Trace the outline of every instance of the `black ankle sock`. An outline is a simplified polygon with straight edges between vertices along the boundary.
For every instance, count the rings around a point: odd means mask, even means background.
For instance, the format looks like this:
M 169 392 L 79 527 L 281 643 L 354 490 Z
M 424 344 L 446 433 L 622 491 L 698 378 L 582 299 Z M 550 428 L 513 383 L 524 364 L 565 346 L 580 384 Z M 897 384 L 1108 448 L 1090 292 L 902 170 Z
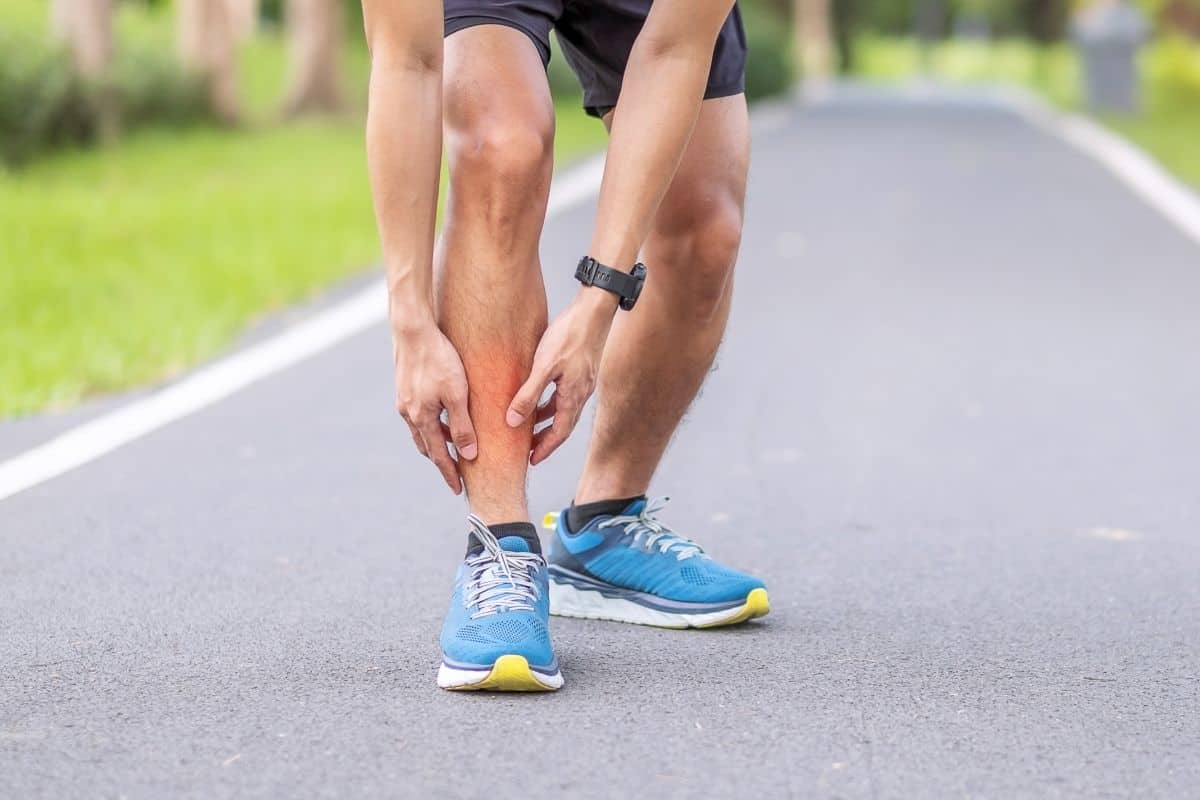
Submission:
M 572 503 L 567 512 L 567 526 L 570 531 L 577 532 L 597 517 L 617 515 L 635 501 L 646 499 L 644 494 L 631 497 L 597 501 L 578 505 Z
M 505 523 L 488 525 L 488 528 L 497 540 L 510 536 L 516 536 L 524 539 L 529 546 L 531 552 L 541 555 L 542 551 L 539 538 L 535 526 L 529 522 L 511 522 Z M 468 544 L 467 555 L 472 556 L 482 551 L 483 545 L 472 532 L 468 536 Z

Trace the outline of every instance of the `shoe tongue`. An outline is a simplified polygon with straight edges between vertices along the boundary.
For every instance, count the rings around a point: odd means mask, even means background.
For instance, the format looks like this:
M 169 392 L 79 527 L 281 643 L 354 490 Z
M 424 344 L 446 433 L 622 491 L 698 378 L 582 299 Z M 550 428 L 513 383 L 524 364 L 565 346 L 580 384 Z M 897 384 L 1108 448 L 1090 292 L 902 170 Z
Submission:
M 540 555 L 542 551 L 536 530 L 532 524 L 527 522 L 505 523 L 488 526 L 490 531 L 500 545 L 501 549 L 511 552 L 532 552 Z M 478 555 L 483 549 L 483 545 L 474 533 L 469 533 L 468 538 L 467 556 Z
M 622 512 L 622 516 L 632 516 L 639 515 L 645 508 L 647 504 L 647 498 L 639 498 L 630 503 Z
M 529 544 L 525 538 L 518 536 L 506 536 L 498 540 L 501 549 L 510 552 L 532 552 Z

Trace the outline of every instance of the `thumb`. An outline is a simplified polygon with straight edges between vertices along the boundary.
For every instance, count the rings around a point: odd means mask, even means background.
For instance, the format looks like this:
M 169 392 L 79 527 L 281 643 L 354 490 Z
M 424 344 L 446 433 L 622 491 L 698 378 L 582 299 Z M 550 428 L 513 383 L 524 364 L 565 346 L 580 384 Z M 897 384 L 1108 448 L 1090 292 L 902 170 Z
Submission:
M 511 427 L 520 427 L 535 410 L 537 402 L 550 380 L 545 370 L 540 368 L 535 364 L 533 372 L 516 394 L 511 402 L 506 415 L 506 422 Z

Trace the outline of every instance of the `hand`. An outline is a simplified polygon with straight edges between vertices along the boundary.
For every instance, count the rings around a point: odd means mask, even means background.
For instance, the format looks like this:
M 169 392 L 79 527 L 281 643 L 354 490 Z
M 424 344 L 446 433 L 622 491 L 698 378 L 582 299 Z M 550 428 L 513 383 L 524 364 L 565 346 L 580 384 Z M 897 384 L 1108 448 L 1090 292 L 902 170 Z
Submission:
M 512 427 L 519 427 L 533 415 L 535 424 L 553 419 L 552 425 L 534 434 L 529 463 L 535 465 L 544 460 L 565 441 L 575 426 L 586 402 L 594 388 L 601 358 L 618 300 L 612 293 L 597 288 L 584 288 L 570 307 L 552 322 L 542 337 L 535 354 L 530 376 L 514 397 L 506 414 L 506 423 Z M 536 403 L 550 383 L 556 385 L 552 396 L 539 408 Z
M 394 327 L 393 336 L 397 409 L 409 427 L 418 450 L 435 464 L 450 488 L 456 495 L 462 492 L 462 482 L 457 463 L 448 451 L 448 444 L 453 444 L 459 458 L 473 460 L 478 456 L 477 438 L 468 412 L 466 375 L 460 357 L 452 344 L 431 320 L 412 328 Z M 441 414 L 444 408 L 448 414 L 448 425 L 442 423 Z

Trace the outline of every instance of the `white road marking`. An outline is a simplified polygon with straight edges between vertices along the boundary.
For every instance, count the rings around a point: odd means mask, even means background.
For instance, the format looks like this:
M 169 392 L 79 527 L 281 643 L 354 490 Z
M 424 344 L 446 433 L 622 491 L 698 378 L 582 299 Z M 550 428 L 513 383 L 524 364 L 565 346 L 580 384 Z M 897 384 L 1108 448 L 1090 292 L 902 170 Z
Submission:
M 554 180 L 548 197 L 547 220 L 567 210 L 597 194 L 601 184 L 605 163 L 605 158 L 601 154 L 577 165 Z
M 1050 134 L 1091 158 L 1117 178 L 1138 197 L 1157 211 L 1196 243 L 1200 245 L 1200 195 L 1170 174 L 1151 156 L 1131 142 L 1084 116 L 1056 111 L 1034 96 L 1019 89 L 998 94 L 1007 106 L 1036 128 Z
M 51 440 L 0 463 L 0 501 L 88 463 L 158 429 L 209 406 L 265 378 L 324 351 L 387 318 L 384 283 L 374 282 L 367 288 L 271 338 L 226 357 L 145 398 L 130 403 L 69 430 Z M 596 156 L 567 171 L 553 182 L 546 218 L 561 214 L 598 193 L 604 166 L 603 156 Z
M 1138 541 L 1144 538 L 1142 532 L 1118 528 L 1100 527 L 1093 527 L 1093 528 L 1077 531 L 1077 535 L 1081 537 L 1117 542 L 1121 542 Z

